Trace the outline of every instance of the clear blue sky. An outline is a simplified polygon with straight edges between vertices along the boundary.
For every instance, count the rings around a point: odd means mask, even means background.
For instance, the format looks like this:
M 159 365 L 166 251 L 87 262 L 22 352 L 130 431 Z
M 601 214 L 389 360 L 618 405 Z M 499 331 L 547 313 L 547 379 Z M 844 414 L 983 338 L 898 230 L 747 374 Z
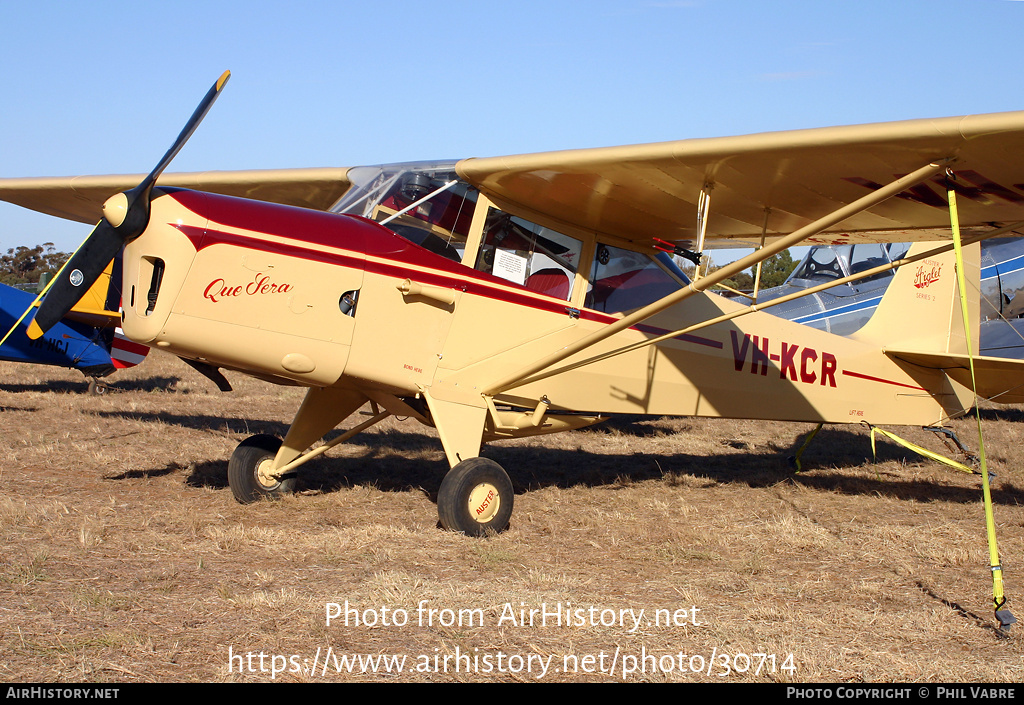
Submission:
M 1024 2 L 1005 0 L 643 0 L 447 1 L 192 2 L 0 0 L 0 177 L 147 172 L 159 159 L 209 86 L 225 68 L 234 76 L 204 124 L 172 165 L 170 171 L 371 164 L 422 159 L 494 155 L 893 120 L 1024 109 L 1022 41 Z M 60 250 L 73 250 L 89 229 L 1 204 L 0 248 L 54 241 Z

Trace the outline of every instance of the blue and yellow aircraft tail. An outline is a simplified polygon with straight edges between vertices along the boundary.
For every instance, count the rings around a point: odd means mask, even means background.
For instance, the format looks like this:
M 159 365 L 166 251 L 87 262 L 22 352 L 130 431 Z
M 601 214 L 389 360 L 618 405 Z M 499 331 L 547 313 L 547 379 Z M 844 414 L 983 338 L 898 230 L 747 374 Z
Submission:
M 65 318 L 37 340 L 30 339 L 26 333 L 26 316 L 36 305 L 37 295 L 0 283 L 0 330 L 7 333 L 0 343 L 0 360 L 57 366 L 77 369 L 93 380 L 109 375 L 116 370 L 134 366 L 145 358 L 149 348 L 126 339 L 120 331 L 119 294 L 111 285 L 113 270 L 109 267 Z

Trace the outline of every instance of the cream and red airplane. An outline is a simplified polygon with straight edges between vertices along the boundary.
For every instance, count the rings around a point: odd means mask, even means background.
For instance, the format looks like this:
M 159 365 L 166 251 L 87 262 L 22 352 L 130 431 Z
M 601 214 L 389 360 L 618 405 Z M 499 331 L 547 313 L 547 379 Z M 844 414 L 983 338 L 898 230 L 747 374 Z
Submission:
M 391 415 L 411 416 L 436 428 L 450 466 L 437 498 L 442 526 L 475 535 L 506 528 L 513 508 L 513 489 L 505 469 L 480 455 L 482 442 L 576 429 L 613 414 L 705 416 L 884 425 L 934 425 L 962 414 L 976 403 L 967 362 L 977 347 L 978 241 L 1024 228 L 1024 112 L 832 128 L 519 156 L 371 167 L 166 175 L 155 183 L 228 80 L 223 75 L 158 166 L 133 189 L 140 176 L 0 180 L 0 199 L 84 223 L 102 218 L 85 246 L 69 261 L 34 318 L 35 336 L 50 327 L 123 247 L 124 332 L 134 340 L 191 360 L 309 389 L 283 441 L 260 434 L 239 444 L 228 465 L 233 495 L 244 502 L 291 492 L 301 464 Z M 847 338 L 784 320 L 705 291 L 714 284 L 794 244 L 915 241 L 870 323 Z M 759 246 L 753 254 L 691 283 L 655 245 L 661 239 L 683 254 L 706 237 L 732 246 Z M 1023 402 L 1021 361 L 975 357 L 979 396 Z M 944 184 L 953 174 L 959 189 L 974 188 L 958 209 L 964 240 L 970 336 L 962 320 Z M 313 451 L 306 450 L 369 402 L 373 416 Z

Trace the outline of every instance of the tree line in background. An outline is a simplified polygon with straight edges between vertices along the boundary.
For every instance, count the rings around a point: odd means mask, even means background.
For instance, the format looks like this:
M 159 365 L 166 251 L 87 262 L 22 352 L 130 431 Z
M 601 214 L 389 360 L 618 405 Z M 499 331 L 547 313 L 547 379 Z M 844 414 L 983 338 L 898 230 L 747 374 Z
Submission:
M 763 261 L 759 286 L 760 290 L 771 288 L 782 285 L 799 262 L 793 260 L 787 249 Z M 736 290 L 748 292 L 754 289 L 754 272 L 752 268 L 732 276 L 721 283 L 726 286 Z M 709 255 L 704 255 L 701 260 L 701 271 L 705 276 L 719 269 L 723 266 L 715 265 Z M 692 277 L 695 269 L 691 264 L 682 269 L 688 276 Z M 722 289 L 716 284 L 711 290 Z
M 6 253 L 0 257 L 0 283 L 12 285 L 37 283 L 44 274 L 53 275 L 70 256 L 70 254 L 56 251 L 54 244 L 49 242 L 31 247 L 22 246 L 8 249 Z M 786 250 L 765 260 L 762 266 L 760 288 L 765 289 L 781 285 L 797 265 L 787 249 Z M 752 291 L 754 286 L 753 269 L 737 274 L 723 282 L 726 286 L 743 291 Z M 714 264 L 709 255 L 702 257 L 702 271 L 707 274 L 721 268 Z M 687 275 L 692 277 L 694 267 L 690 265 L 683 269 Z
M 28 284 L 38 283 L 43 274 L 53 275 L 70 256 L 70 254 L 56 251 L 54 244 L 49 242 L 33 247 L 22 246 L 8 249 L 6 253 L 0 257 L 0 283 L 11 285 Z

